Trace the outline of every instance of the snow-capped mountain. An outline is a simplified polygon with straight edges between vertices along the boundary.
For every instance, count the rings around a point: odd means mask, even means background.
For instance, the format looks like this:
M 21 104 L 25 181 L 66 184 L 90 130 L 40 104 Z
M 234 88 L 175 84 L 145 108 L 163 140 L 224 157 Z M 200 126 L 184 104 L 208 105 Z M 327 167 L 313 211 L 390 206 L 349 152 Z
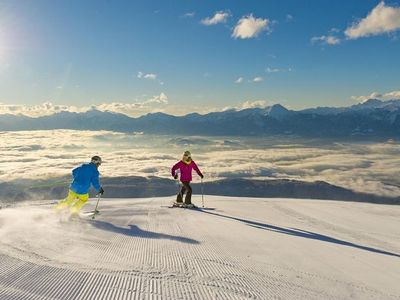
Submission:
M 319 107 L 297 111 L 289 110 L 279 104 L 264 108 L 252 108 L 240 110 L 233 109 L 220 112 L 214 112 L 203 115 L 194 113 L 183 116 L 174 116 L 163 113 L 154 113 L 135 118 L 130 117 L 123 114 L 93 110 L 84 113 L 62 112 L 47 116 L 32 118 L 24 116 L 0 115 L 0 130 L 23 130 L 56 129 L 101 130 L 108 130 L 126 132 L 133 131 L 156 134 L 227 135 L 247 136 L 251 135 L 292 134 L 302 136 L 340 137 L 353 136 L 400 137 L 400 100 L 383 101 L 375 99 L 370 99 L 364 102 L 347 107 Z
M 400 107 L 400 100 L 394 100 L 384 101 L 376 99 L 369 99 L 365 101 L 348 107 L 321 107 L 306 109 L 301 111 L 301 113 L 311 113 L 323 115 L 336 114 L 347 112 L 354 112 L 354 111 L 367 113 L 372 111 L 376 109 L 391 110 L 398 110 Z

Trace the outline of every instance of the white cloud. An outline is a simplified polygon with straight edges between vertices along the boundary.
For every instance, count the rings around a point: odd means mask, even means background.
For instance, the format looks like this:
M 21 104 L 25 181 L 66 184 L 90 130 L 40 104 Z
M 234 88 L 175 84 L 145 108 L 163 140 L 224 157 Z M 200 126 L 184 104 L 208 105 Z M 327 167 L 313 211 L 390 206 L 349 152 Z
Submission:
M 323 35 L 318 37 L 313 37 L 311 40 L 312 43 L 316 43 L 319 42 L 323 44 L 330 45 L 335 45 L 340 44 L 341 40 L 338 38 L 334 36 L 330 35 L 326 36 L 327 35 Z
M 327 44 L 332 45 L 336 45 L 340 43 L 340 39 L 336 37 L 332 36 L 327 36 L 325 41 L 326 41 Z
M 370 95 L 356 96 L 352 96 L 351 99 L 361 103 L 366 101 L 370 99 L 387 100 L 400 100 L 400 91 L 391 91 L 393 92 L 388 92 L 383 94 L 376 92 L 371 93 Z
M 264 78 L 260 76 L 258 76 L 252 79 L 254 80 L 251 81 L 256 82 L 260 82 L 264 81 Z
M 273 68 L 267 67 L 266 72 L 269 73 L 274 73 L 282 71 L 281 70 L 277 68 Z
M 244 80 L 244 78 L 243 77 L 239 77 L 235 82 L 235 83 L 239 83 L 238 84 L 243 82 Z
M 268 67 L 264 70 L 268 73 L 272 73 L 285 72 L 291 72 L 293 69 L 291 67 L 287 68 L 274 68 Z
M 195 16 L 195 12 L 188 12 L 184 14 L 183 17 L 186 18 L 191 18 Z
M 287 68 L 274 68 L 268 67 L 264 70 L 268 73 L 272 73 L 285 72 L 291 72 L 293 69 L 291 67 Z
M 236 108 L 239 110 L 251 108 L 264 108 L 268 106 L 268 101 L 264 100 L 258 100 L 254 101 L 246 101 L 238 106 Z
M 227 19 L 229 18 L 230 14 L 228 11 L 219 11 L 215 13 L 213 17 L 209 17 L 202 20 L 201 19 L 201 23 L 208 26 L 213 25 L 215 25 L 219 23 L 226 23 Z
M 154 80 L 158 77 L 157 76 L 156 74 L 149 73 L 151 74 L 145 74 L 144 77 L 146 79 L 150 79 Z
M 377 99 L 382 97 L 382 94 L 375 92 L 374 92 L 369 95 L 359 96 L 351 96 L 351 99 L 361 103 L 367 100 L 372 99 Z
M 252 38 L 257 37 L 262 31 L 266 31 L 270 32 L 271 31 L 270 27 L 271 21 L 267 19 L 257 18 L 253 17 L 252 13 L 250 15 L 242 17 L 237 23 L 233 31 L 232 36 L 234 38 L 242 38 L 240 39 Z
M 144 103 L 127 103 L 114 102 L 110 103 L 105 103 L 92 107 L 95 109 L 102 111 L 107 111 L 112 112 L 123 113 L 129 115 L 130 115 L 132 111 L 137 111 L 143 109 L 144 105 Z
M 290 22 L 293 21 L 294 18 L 293 17 L 291 14 L 287 14 L 286 17 L 286 22 Z
M 140 71 L 139 71 L 137 75 L 137 78 L 142 79 L 144 79 L 156 81 L 161 85 L 163 85 L 166 83 L 163 81 L 158 79 L 157 81 L 158 75 L 154 73 L 144 73 Z
M 400 8 L 386 5 L 382 0 L 365 18 L 354 23 L 349 27 L 345 31 L 345 35 L 350 39 L 357 39 L 361 37 L 364 37 L 392 32 L 400 29 Z
M 277 102 L 273 101 L 263 100 L 249 100 L 234 106 L 228 106 L 224 107 L 221 111 L 234 110 L 240 111 L 240 110 L 252 108 L 264 108 Z
M 162 92 L 161 93 L 161 94 L 157 96 L 155 96 L 152 98 L 146 101 L 146 103 L 159 103 L 168 104 L 168 98 L 166 94 Z
M 155 80 L 157 78 L 157 74 L 151 73 L 145 74 L 142 72 L 138 72 L 138 73 L 137 77 L 141 79 L 146 79 Z

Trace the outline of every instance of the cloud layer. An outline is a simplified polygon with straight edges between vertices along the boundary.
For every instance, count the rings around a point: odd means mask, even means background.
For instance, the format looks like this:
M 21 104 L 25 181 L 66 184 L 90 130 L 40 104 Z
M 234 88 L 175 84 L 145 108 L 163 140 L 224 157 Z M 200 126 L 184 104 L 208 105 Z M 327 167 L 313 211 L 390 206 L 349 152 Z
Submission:
M 86 161 L 95 154 L 102 156 L 104 163 L 101 167 L 102 176 L 155 176 L 170 178 L 170 167 L 180 159 L 183 151 L 189 149 L 208 180 L 238 177 L 264 179 L 285 178 L 309 181 L 321 180 L 358 191 L 374 193 L 385 195 L 398 196 L 400 192 L 400 180 L 398 176 L 400 148 L 398 143 L 391 142 L 370 144 L 344 143 L 320 143 L 314 140 L 287 139 L 227 138 L 186 137 L 182 138 L 167 136 L 151 136 L 110 132 L 77 131 L 69 130 L 55 130 L 51 131 L 0 132 L 0 181 L 27 178 L 42 179 L 56 178 L 60 176 L 68 176 L 73 168 Z M 247 103 L 251 107 L 266 103 Z
M 16 115 L 20 114 L 34 117 L 46 115 L 49 115 L 63 111 L 78 112 L 87 111 L 91 107 L 79 108 L 75 106 L 59 105 L 55 105 L 50 102 L 45 102 L 42 104 L 30 106 L 28 105 L 14 105 L 4 104 L 0 103 L 0 114 L 11 114 Z
M 359 102 L 363 102 L 370 99 L 389 100 L 399 100 L 400 98 L 400 91 L 391 91 L 393 92 L 388 92 L 383 94 L 376 92 L 374 92 L 369 95 L 356 96 L 352 96 L 351 99 L 356 101 Z
M 46 102 L 42 104 L 30 106 L 28 105 L 14 105 L 0 104 L 0 114 L 11 114 L 16 115 L 20 114 L 33 117 L 45 116 L 64 111 L 73 112 L 85 112 L 94 109 L 125 114 L 133 117 L 156 111 L 160 111 L 164 106 L 168 104 L 168 97 L 163 91 L 159 94 L 147 99 L 137 100 L 131 103 L 114 102 L 82 107 L 62 105 L 55 105 L 50 102 Z

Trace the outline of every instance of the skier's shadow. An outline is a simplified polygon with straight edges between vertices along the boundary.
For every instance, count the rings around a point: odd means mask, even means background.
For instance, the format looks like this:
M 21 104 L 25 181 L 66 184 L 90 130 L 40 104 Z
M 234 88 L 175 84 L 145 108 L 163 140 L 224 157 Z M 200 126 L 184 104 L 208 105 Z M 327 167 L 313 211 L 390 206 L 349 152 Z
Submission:
M 263 223 L 235 217 L 221 214 L 219 213 L 207 211 L 201 211 L 204 213 L 238 221 L 242 222 L 250 226 L 257 228 L 276 232 L 289 235 L 305 238 L 317 240 L 341 245 L 361 249 L 367 251 L 396 257 L 400 257 L 400 255 L 398 254 L 382 250 L 375 248 L 364 246 L 349 242 L 313 232 L 299 229 L 295 228 L 286 228 Z
M 154 239 L 167 239 L 190 244 L 198 244 L 200 243 L 196 240 L 189 238 L 160 233 L 153 232 L 140 229 L 137 225 L 128 225 L 129 228 L 125 227 L 120 227 L 108 222 L 101 221 L 95 220 L 97 221 L 92 222 L 93 226 L 102 230 L 108 231 L 129 236 L 145 238 Z

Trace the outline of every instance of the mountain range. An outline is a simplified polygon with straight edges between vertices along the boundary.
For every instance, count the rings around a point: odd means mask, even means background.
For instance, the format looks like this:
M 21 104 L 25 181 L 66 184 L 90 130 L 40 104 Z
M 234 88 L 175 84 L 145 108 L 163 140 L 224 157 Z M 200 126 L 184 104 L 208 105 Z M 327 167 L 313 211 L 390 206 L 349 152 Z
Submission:
M 183 116 L 174 116 L 159 112 L 148 114 L 135 118 L 119 113 L 95 110 L 79 113 L 65 111 L 46 116 L 36 118 L 27 116 L 6 114 L 0 115 L 0 131 L 30 130 L 72 129 L 79 130 L 108 130 L 122 132 L 141 132 L 149 134 L 222 135 L 250 136 L 267 135 L 292 135 L 318 137 L 369 137 L 392 138 L 400 137 L 400 100 L 383 101 L 376 99 L 370 99 L 365 102 L 347 107 L 319 107 L 296 111 L 290 110 L 279 104 L 263 108 L 251 108 L 240 110 L 233 109 L 220 112 L 213 112 L 203 115 L 193 113 Z

